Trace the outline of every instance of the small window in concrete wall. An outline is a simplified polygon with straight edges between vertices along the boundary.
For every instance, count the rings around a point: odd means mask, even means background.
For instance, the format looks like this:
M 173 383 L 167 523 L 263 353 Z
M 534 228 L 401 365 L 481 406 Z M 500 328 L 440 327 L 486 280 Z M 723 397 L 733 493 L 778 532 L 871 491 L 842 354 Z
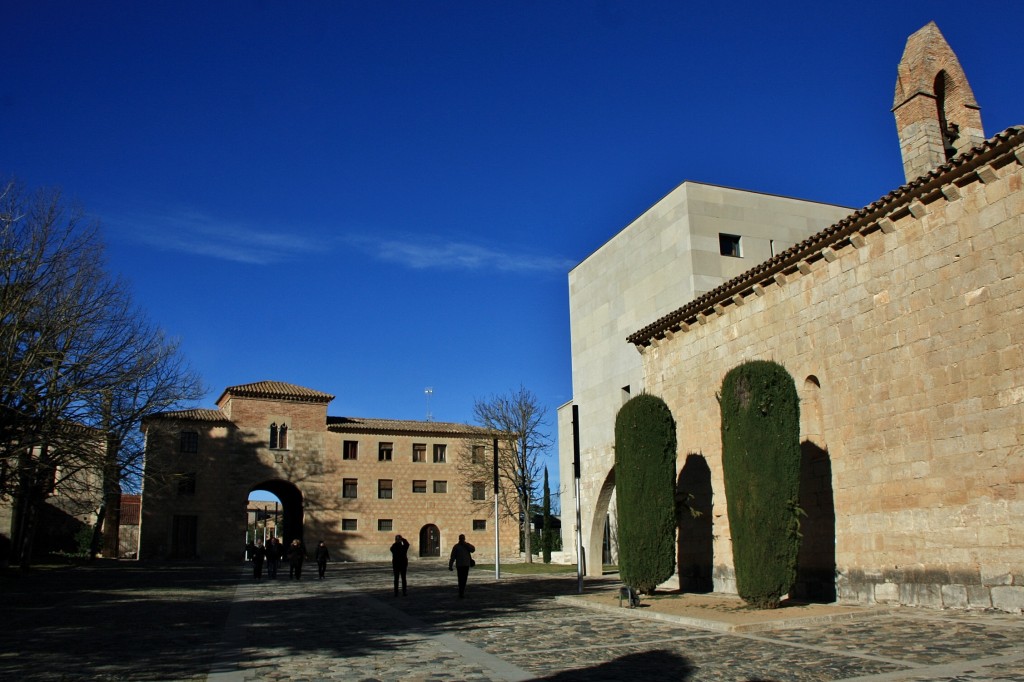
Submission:
M 417 443 L 412 445 L 412 462 L 425 462 L 426 444 Z
M 433 493 L 447 493 L 447 481 L 443 480 L 433 481 Z
M 446 444 L 435 444 L 433 447 L 433 463 L 446 463 Z
M 389 442 L 381 442 L 379 445 L 378 457 L 379 461 L 392 461 L 393 451 L 393 444 Z
M 393 519 L 378 519 L 378 531 L 389 532 L 393 530 Z
M 357 486 L 358 484 L 357 479 L 351 478 L 343 479 L 342 497 L 352 499 L 357 498 Z
M 487 528 L 487 520 L 474 519 L 472 525 L 473 531 L 485 531 Z
M 472 451 L 471 462 L 474 464 L 480 464 L 485 462 L 486 452 L 485 446 L 479 445 L 475 445 L 472 447 Z
M 378 479 L 378 499 L 392 499 L 393 495 L 393 481 L 388 479 Z
M 342 531 L 357 531 L 358 527 L 357 519 L 344 518 L 346 519 L 342 519 Z
M 719 233 L 720 251 L 721 256 L 735 257 L 739 258 L 742 257 L 741 246 L 741 237 L 736 235 L 732 235 Z
M 343 441 L 343 460 L 356 460 L 358 455 L 358 441 Z

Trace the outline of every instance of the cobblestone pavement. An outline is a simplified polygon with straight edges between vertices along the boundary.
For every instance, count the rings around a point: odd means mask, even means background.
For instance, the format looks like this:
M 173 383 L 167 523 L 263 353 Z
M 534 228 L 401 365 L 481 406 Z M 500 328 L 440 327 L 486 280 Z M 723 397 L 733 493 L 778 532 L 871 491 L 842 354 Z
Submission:
M 747 634 L 716 632 L 642 618 L 636 610 L 623 609 L 621 614 L 596 612 L 554 601 L 553 596 L 576 593 L 576 576 L 493 577 L 493 573 L 472 571 L 466 598 L 458 600 L 454 577 L 441 562 L 412 562 L 408 597 L 392 595 L 390 568 L 385 564 L 331 564 L 325 581 L 308 569 L 302 581 L 274 580 L 253 581 L 237 567 L 151 566 L 131 564 L 34 572 L 0 577 L 4 601 L 4 627 L 0 635 L 0 679 L 65 680 L 208 680 L 220 682 L 251 680 L 546 680 L 557 681 L 658 679 L 694 682 L 717 681 L 982 681 L 1024 682 L 1024 619 L 1020 615 L 903 609 L 841 622 Z

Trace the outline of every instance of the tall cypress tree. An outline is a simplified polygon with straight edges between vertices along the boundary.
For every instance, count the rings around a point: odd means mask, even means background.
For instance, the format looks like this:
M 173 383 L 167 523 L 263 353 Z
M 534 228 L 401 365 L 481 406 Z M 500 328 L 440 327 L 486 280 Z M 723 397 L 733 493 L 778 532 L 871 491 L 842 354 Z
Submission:
M 548 472 L 547 466 L 544 470 L 543 497 L 543 519 L 541 544 L 542 542 L 543 563 L 551 563 L 552 542 L 551 521 L 551 505 Z
M 723 471 L 738 593 L 742 599 L 759 608 L 776 608 L 795 582 L 797 555 L 799 548 L 799 508 L 800 444 L 798 396 L 793 379 L 782 365 L 768 361 L 751 361 L 735 367 L 724 378 L 720 395 Z
M 645 594 L 653 593 L 657 585 L 671 577 L 675 569 L 675 540 L 676 524 L 675 491 L 676 425 L 668 406 L 659 397 L 641 393 L 627 402 L 618 413 L 615 426 L 615 467 L 619 544 L 619 567 L 622 581 Z

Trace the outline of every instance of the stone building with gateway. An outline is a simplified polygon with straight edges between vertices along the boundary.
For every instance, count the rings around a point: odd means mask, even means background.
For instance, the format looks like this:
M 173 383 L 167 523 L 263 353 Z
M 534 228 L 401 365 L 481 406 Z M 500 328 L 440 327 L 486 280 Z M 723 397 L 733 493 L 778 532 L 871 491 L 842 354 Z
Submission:
M 721 456 L 721 423 L 716 394 L 726 373 L 746 360 L 767 359 L 785 366 L 801 396 L 802 477 L 800 506 L 806 511 L 795 593 L 815 599 L 964 608 L 1024 610 L 1024 128 L 1011 128 L 985 141 L 978 106 L 955 55 L 932 22 L 909 38 L 900 64 L 893 109 L 908 183 L 730 279 L 627 332 L 625 343 L 640 353 L 641 389 L 664 398 L 677 420 L 677 486 L 705 515 L 680 519 L 677 576 L 683 589 L 736 592 Z M 582 542 L 593 556 L 614 489 L 612 452 L 582 448 Z M 564 451 L 571 425 L 564 406 L 559 417 L 563 480 L 571 480 L 571 454 Z M 603 283 L 611 307 L 618 292 L 613 283 Z M 580 409 L 581 435 L 591 428 Z M 574 393 L 578 368 L 574 338 Z
M 493 561 L 495 553 L 493 480 L 471 480 L 463 463 L 466 458 L 491 458 L 485 433 L 473 426 L 445 422 L 335 417 L 326 414 L 333 395 L 283 382 L 265 381 L 226 388 L 213 409 L 194 409 L 149 415 L 141 424 L 146 436 L 146 461 L 139 554 L 142 559 L 242 560 L 246 536 L 248 495 L 258 489 L 274 494 L 282 503 L 277 535 L 287 542 L 299 537 L 310 548 L 325 539 L 334 560 L 390 560 L 389 547 L 398 533 L 410 541 L 410 558 L 445 557 L 462 533 L 477 548 L 476 558 Z M 519 557 L 516 522 L 503 516 L 499 533 L 502 559 Z

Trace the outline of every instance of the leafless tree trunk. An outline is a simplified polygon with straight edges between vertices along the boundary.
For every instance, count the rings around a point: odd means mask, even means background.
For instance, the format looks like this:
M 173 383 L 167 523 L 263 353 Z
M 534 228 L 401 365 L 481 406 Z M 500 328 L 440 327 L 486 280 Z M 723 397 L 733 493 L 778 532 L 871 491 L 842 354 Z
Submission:
M 505 513 L 518 519 L 527 562 L 532 562 L 531 509 L 540 473 L 539 456 L 551 446 L 551 439 L 546 430 L 546 409 L 540 405 L 535 395 L 523 386 L 506 394 L 475 400 L 474 413 L 477 423 L 488 434 L 496 435 L 499 440 L 498 463 L 499 477 L 503 482 L 500 501 Z M 472 457 L 460 459 L 468 462 L 462 475 L 489 482 L 493 465 L 491 447 L 486 447 L 486 456 L 482 462 L 473 463 Z M 473 443 L 478 447 L 491 442 L 484 437 L 480 443 Z
M 0 373 L 0 458 L 18 474 L 5 477 L 0 494 L 14 497 L 23 519 L 12 548 L 23 564 L 30 561 L 34 517 L 56 487 L 66 497 L 104 515 L 102 500 L 120 489 L 122 480 L 140 479 L 141 447 L 133 445 L 139 418 L 149 409 L 156 410 L 199 397 L 201 383 L 183 362 L 176 347 L 133 306 L 127 285 L 107 275 L 96 227 L 83 225 L 80 212 L 67 209 L 58 192 L 44 191 L 26 194 L 12 182 L 0 191 Z M 119 444 L 111 453 L 107 441 Z

